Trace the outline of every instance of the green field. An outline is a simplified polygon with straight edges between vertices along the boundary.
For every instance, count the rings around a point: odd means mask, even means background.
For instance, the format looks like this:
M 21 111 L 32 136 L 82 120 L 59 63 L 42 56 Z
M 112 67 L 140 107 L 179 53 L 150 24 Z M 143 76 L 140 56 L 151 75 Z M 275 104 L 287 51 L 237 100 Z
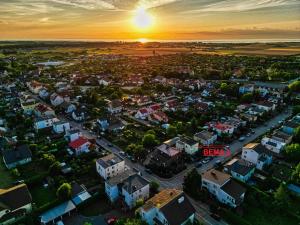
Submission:
M 15 180 L 8 169 L 5 166 L 2 160 L 0 160 L 1 161 L 0 164 L 0 188 L 6 188 L 12 185 L 12 182 Z
M 36 203 L 37 207 L 40 207 L 45 204 L 54 201 L 56 198 L 56 194 L 54 189 L 49 188 L 45 188 L 42 186 L 37 186 L 32 188 L 31 187 L 30 191 L 34 202 Z

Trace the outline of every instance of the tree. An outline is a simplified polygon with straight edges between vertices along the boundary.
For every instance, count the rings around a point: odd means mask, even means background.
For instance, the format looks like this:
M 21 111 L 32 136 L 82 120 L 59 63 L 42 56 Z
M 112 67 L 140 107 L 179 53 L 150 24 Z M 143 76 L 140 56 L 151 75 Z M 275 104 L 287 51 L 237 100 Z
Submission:
M 158 183 L 155 181 L 151 181 L 150 184 L 150 191 L 153 193 L 158 193 L 159 187 L 160 186 L 159 183 Z
M 294 115 L 300 113 L 300 105 L 295 105 L 293 108 L 293 113 Z
M 296 128 L 294 134 L 293 140 L 298 143 L 300 143 L 300 126 Z
M 49 167 L 51 165 L 55 162 L 55 156 L 52 154 L 50 154 L 46 153 L 42 155 L 41 159 L 43 163 L 46 167 Z
M 194 198 L 199 198 L 201 194 L 201 184 L 202 180 L 201 176 L 198 172 L 197 169 L 194 168 L 192 171 L 190 171 L 184 179 L 183 188 L 184 191 Z
M 288 86 L 291 91 L 296 92 L 300 92 L 300 81 L 296 80 L 298 81 L 295 81 Z
M 152 147 L 156 145 L 157 143 L 157 142 L 156 138 L 154 134 L 145 134 L 142 140 L 142 143 L 144 147 Z
M 70 199 L 71 195 L 71 193 L 72 189 L 70 184 L 68 183 L 63 183 L 57 190 L 56 194 L 58 198 L 62 200 L 66 200 Z
M 61 170 L 61 166 L 59 162 L 57 161 L 53 163 L 49 168 L 49 173 L 54 176 L 54 175 L 58 175 L 59 174 Z
M 175 127 L 171 125 L 167 128 L 167 134 L 169 137 L 173 137 L 177 135 L 177 131 L 176 127 Z
M 299 162 L 300 160 L 300 144 L 296 143 L 288 145 L 285 148 L 285 154 L 286 156 L 289 160 Z
M 118 221 L 114 224 L 117 225 L 146 225 L 148 224 L 144 221 L 138 218 L 129 218 L 125 219 L 126 218 L 122 219 L 116 220 Z
M 289 200 L 289 196 L 286 189 L 286 184 L 285 186 L 282 182 L 276 191 L 275 190 L 274 197 L 274 203 L 277 207 L 281 208 L 285 207 L 289 204 L 290 198 Z
M 300 184 L 300 162 L 299 162 L 292 174 L 291 177 L 292 181 L 296 183 Z
M 241 102 L 244 103 L 251 103 L 253 99 L 253 94 L 251 93 L 245 93 L 247 94 L 243 94 L 241 97 Z

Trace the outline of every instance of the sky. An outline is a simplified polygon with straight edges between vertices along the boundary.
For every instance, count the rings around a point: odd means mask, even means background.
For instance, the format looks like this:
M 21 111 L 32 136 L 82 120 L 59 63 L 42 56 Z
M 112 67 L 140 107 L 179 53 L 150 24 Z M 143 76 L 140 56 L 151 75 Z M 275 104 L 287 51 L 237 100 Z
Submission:
M 0 40 L 19 39 L 114 39 L 120 40 L 144 38 L 162 40 L 207 40 L 240 39 L 300 39 L 300 0 L 0 0 Z M 139 22 L 143 23 L 146 27 L 140 27 Z M 144 24 L 143 19 L 147 20 L 148 24 Z M 139 15 L 141 8 L 143 15 Z

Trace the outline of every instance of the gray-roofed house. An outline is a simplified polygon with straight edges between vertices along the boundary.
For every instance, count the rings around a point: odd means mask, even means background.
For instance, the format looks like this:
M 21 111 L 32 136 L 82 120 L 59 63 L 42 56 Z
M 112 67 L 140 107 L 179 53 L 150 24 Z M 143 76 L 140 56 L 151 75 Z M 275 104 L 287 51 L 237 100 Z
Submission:
M 0 189 L 0 224 L 12 223 L 17 219 L 23 216 L 32 211 L 32 198 L 26 184 L 22 184 L 6 189 Z
M 232 177 L 233 177 L 243 182 L 247 182 L 251 177 L 253 174 L 255 170 L 255 165 L 251 163 L 240 159 L 235 158 L 230 161 L 224 166 L 224 171 L 232 175 Z
M 149 182 L 138 174 L 135 174 L 130 176 L 123 182 L 122 189 L 122 195 L 124 196 L 124 200 L 127 205 L 129 208 L 133 208 L 136 204 L 138 200 L 142 200 L 144 201 L 148 199 L 149 197 L 149 191 L 150 185 L 149 187 Z
M 238 206 L 243 202 L 246 190 L 244 187 L 231 178 L 231 176 L 227 174 L 214 169 L 212 169 L 202 174 L 202 188 L 205 188 L 221 202 L 230 206 L 234 208 Z
M 99 175 L 106 180 L 111 177 L 113 177 L 118 175 L 124 172 L 125 168 L 125 161 L 120 156 L 113 154 L 111 154 L 96 160 L 96 169 Z
M 196 153 L 199 149 L 199 143 L 191 138 L 186 136 L 182 136 L 176 143 L 176 148 L 180 150 L 184 151 L 188 154 L 192 155 Z
M 151 225 L 158 224 L 163 225 L 161 224 L 176 225 L 183 225 L 189 223 L 193 224 L 195 217 L 195 209 L 183 191 L 175 189 L 164 189 L 153 197 L 148 200 L 142 207 L 140 207 L 138 211 L 141 217 L 147 224 Z
M 212 132 L 211 132 L 204 130 L 200 132 L 199 132 L 194 135 L 194 140 L 199 142 L 203 145 L 210 145 L 214 143 L 217 139 L 217 135 Z
M 7 150 L 3 152 L 3 159 L 4 163 L 8 169 L 11 169 L 16 167 L 16 166 L 25 164 L 31 162 L 32 158 L 32 154 L 28 146 L 26 145 L 21 145 L 12 150 Z

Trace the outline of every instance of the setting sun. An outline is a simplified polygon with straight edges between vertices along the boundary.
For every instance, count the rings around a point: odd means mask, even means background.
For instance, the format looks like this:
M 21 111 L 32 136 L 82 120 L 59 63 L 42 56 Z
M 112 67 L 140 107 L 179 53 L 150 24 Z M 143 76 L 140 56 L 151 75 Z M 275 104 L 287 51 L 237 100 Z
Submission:
M 136 9 L 134 13 L 133 22 L 134 26 L 140 31 L 147 31 L 153 26 L 154 22 L 154 18 L 145 8 L 141 7 L 140 7 Z

